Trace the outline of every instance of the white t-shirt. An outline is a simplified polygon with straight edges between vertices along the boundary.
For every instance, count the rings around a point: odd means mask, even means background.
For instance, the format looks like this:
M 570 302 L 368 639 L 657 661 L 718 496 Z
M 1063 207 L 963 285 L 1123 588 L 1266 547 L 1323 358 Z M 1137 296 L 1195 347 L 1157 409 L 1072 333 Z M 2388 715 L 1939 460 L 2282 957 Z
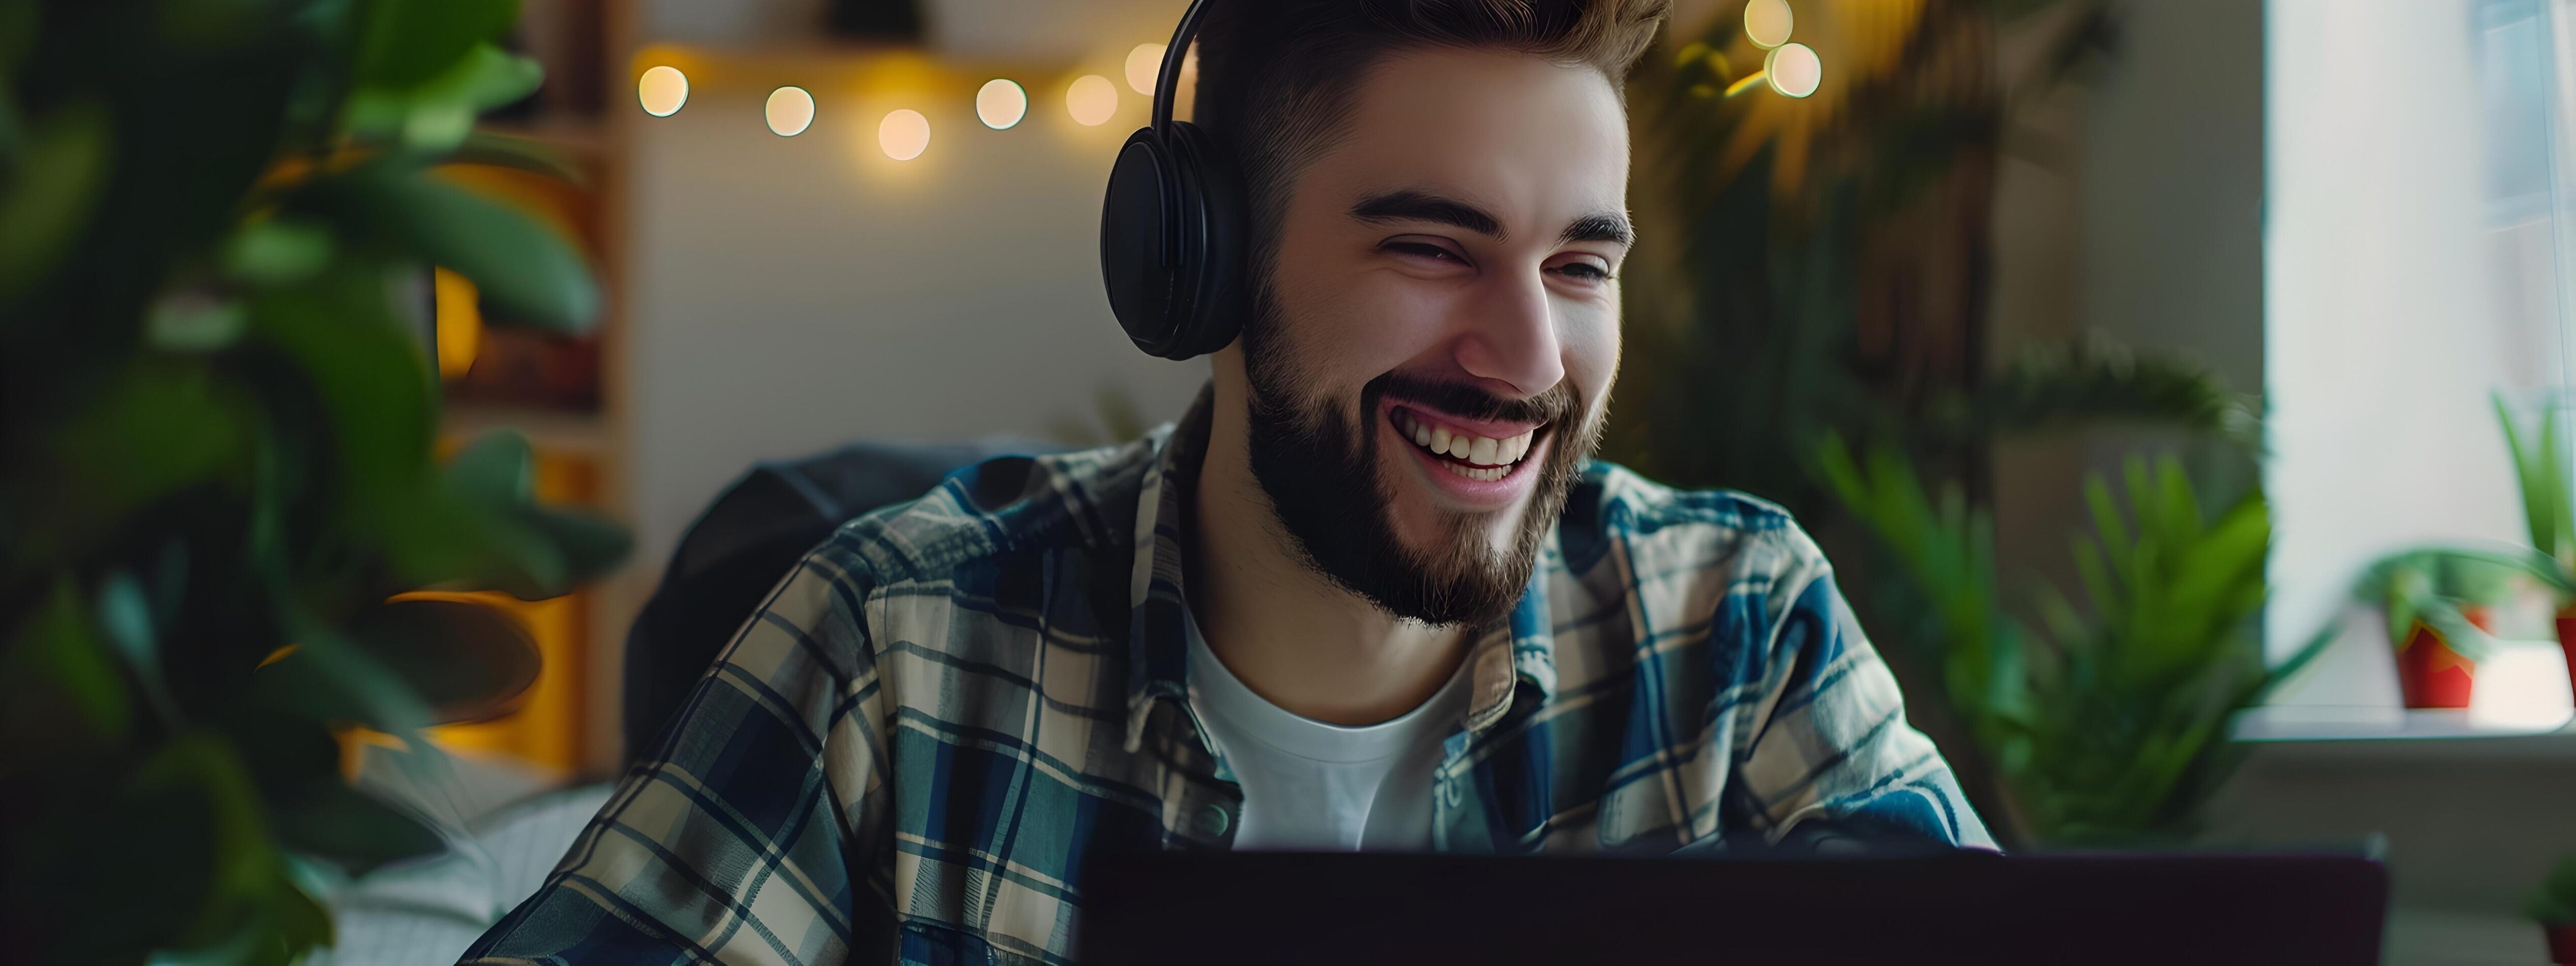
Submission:
M 1337 851 L 1428 850 L 1432 843 L 1434 772 L 1442 758 L 1442 745 L 1462 720 L 1468 695 L 1464 667 L 1426 703 L 1395 719 L 1364 727 L 1344 727 L 1316 721 L 1279 708 L 1244 685 L 1206 645 L 1193 619 L 1188 619 L 1188 685 L 1193 708 L 1245 793 L 1233 846 L 1238 849 Z

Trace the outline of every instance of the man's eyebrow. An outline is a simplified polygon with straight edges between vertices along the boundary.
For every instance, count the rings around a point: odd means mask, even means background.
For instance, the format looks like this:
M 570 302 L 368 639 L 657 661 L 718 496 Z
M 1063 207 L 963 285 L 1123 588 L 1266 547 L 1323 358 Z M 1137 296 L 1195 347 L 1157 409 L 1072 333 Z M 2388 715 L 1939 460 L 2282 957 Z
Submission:
M 1584 216 L 1569 224 L 1559 239 L 1560 244 L 1585 241 L 1608 241 L 1625 247 L 1633 245 L 1635 235 L 1630 220 L 1623 212 L 1601 212 Z
M 1505 239 L 1505 233 L 1498 219 L 1483 209 L 1470 203 L 1421 191 L 1408 189 L 1364 197 L 1349 211 L 1353 218 L 1368 222 L 1403 221 L 1421 221 L 1448 225 L 1488 236 L 1498 241 Z

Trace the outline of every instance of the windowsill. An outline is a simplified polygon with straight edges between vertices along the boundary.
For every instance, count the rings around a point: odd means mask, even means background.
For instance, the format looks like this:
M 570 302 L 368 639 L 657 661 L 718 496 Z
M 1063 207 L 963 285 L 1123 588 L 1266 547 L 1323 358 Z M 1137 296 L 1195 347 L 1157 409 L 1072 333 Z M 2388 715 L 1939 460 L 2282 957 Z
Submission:
M 2266 760 L 2307 762 L 2416 760 L 2421 761 L 2576 761 L 2576 712 L 2566 708 L 2501 717 L 2469 711 L 2340 706 L 2273 705 L 2240 712 L 2233 723 L 2233 738 Z
M 2412 907 L 2401 904 L 2391 908 L 2383 951 L 2384 961 L 2392 966 L 2439 963 L 2445 966 L 2474 966 L 2541 963 L 2549 960 L 2540 928 L 2525 917 L 2498 913 Z

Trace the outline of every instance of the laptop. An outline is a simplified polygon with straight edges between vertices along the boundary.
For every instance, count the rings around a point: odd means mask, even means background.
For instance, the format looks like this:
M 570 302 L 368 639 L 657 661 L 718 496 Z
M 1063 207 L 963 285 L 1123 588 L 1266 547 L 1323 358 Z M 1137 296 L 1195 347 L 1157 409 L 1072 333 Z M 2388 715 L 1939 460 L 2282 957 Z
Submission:
M 1117 964 L 1746 963 L 2150 963 L 2377 964 L 2388 897 L 2388 874 L 2378 862 L 2349 856 L 2065 855 L 2004 856 L 1980 851 L 1866 858 L 1482 857 L 1430 854 L 1166 853 L 1110 856 L 1087 870 L 1077 939 L 1081 962 Z

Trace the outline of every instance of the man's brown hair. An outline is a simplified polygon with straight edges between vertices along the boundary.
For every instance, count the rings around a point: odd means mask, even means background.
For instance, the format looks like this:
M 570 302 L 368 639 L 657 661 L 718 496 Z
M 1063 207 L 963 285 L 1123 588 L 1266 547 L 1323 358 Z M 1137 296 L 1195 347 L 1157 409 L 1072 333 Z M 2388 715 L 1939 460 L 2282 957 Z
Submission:
M 1198 36 L 1199 56 L 1194 118 L 1237 163 L 1252 221 L 1249 274 L 1256 286 L 1267 273 L 1288 184 L 1300 168 L 1332 145 L 1345 126 L 1359 80 L 1373 67 L 1394 54 L 1431 47 L 1507 50 L 1597 69 L 1617 88 L 1651 43 L 1670 10 L 1671 0 L 1209 0 Z

